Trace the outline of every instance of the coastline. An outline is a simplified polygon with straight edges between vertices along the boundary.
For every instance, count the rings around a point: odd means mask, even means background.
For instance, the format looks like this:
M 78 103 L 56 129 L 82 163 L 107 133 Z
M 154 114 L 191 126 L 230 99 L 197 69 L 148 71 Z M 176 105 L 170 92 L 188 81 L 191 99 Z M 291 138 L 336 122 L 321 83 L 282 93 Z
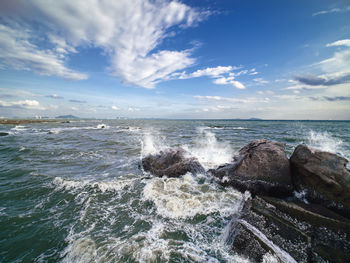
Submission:
M 70 121 L 68 120 L 48 119 L 37 119 L 39 120 L 33 119 L 1 119 L 0 122 L 0 124 L 9 125 L 29 124 L 34 123 L 50 123 L 48 122 L 57 123 L 63 122 L 65 123 Z

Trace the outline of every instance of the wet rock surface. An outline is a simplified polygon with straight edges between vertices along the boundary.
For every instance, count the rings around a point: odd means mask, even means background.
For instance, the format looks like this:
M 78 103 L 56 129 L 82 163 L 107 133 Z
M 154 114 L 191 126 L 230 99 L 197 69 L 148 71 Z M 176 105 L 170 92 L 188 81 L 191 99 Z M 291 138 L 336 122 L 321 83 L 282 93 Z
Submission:
M 265 254 L 269 252 L 283 262 L 350 262 L 350 221 L 337 215 L 323 207 L 322 210 L 323 215 L 315 213 L 321 209 L 311 204 L 307 205 L 305 204 L 268 197 L 256 197 L 247 201 L 242 211 L 241 217 L 233 225 L 232 230 L 234 238 L 233 247 L 234 251 L 249 258 L 252 262 L 261 262 Z
M 239 150 L 230 163 L 207 172 L 212 175 L 223 185 L 233 187 L 243 192 L 249 190 L 253 197 L 247 199 L 238 218 L 233 219 L 228 227 L 229 231 L 226 242 L 232 245 L 232 249 L 237 253 L 248 258 L 253 262 L 265 262 L 267 255 L 271 255 L 280 262 L 350 262 L 350 217 L 345 213 L 350 205 L 350 174 L 346 168 L 347 160 L 334 154 L 317 150 L 304 145 L 298 145 L 289 161 L 284 151 L 284 144 L 265 140 L 255 140 Z M 199 161 L 180 148 L 166 150 L 154 155 L 148 155 L 142 159 L 142 165 L 144 170 L 158 176 L 178 177 L 187 173 L 206 173 Z M 301 198 L 298 194 L 292 195 L 293 191 L 306 194 Z
M 232 163 L 221 166 L 216 169 L 209 170 L 209 173 L 221 180 L 222 184 L 232 186 L 241 191 L 249 190 L 253 195 L 258 194 L 262 194 L 272 196 L 288 196 L 292 194 L 293 187 L 292 186 L 291 174 L 289 161 L 285 153 L 283 143 L 274 142 L 266 140 L 255 140 L 239 150 L 235 155 Z
M 6 136 L 10 134 L 6 132 L 0 132 L 0 136 Z
M 348 161 L 344 158 L 335 154 L 318 150 L 306 145 L 298 145 L 294 151 L 290 159 L 292 171 L 292 177 L 296 190 L 305 192 L 307 200 L 338 210 L 343 214 L 350 218 L 350 172 L 346 167 Z
M 164 176 L 173 177 L 178 177 L 187 173 L 188 172 L 195 174 L 198 173 L 205 173 L 205 170 L 196 158 L 192 157 L 188 157 L 188 153 L 182 148 L 175 148 L 162 151 L 158 154 L 148 155 L 142 159 L 142 166 L 145 171 L 160 177 Z

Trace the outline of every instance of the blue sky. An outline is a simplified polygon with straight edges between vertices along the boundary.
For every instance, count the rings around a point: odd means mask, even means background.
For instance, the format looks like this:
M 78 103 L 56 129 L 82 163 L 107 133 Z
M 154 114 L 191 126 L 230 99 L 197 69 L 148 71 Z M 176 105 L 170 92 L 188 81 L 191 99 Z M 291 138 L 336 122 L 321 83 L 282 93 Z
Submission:
M 71 114 L 81 117 L 108 118 L 125 117 L 150 118 L 246 118 L 255 117 L 267 119 L 350 119 L 350 3 L 346 1 L 286 1 L 272 0 L 268 1 L 232 0 L 221 1 L 111 0 L 33 0 L 0 1 L 0 118 L 16 117 L 49 116 Z

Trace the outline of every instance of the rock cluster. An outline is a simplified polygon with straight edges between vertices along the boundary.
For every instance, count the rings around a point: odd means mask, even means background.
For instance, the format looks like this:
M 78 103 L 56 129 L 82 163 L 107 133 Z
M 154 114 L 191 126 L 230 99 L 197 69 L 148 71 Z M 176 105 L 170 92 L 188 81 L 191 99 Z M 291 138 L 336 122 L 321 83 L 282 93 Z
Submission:
M 335 154 L 318 150 L 305 145 L 298 145 L 289 160 L 286 155 L 284 149 L 284 144 L 265 140 L 254 140 L 239 150 L 234 156 L 232 162 L 206 172 L 217 179 L 221 185 L 233 187 L 243 192 L 247 190 L 251 192 L 253 197 L 246 201 L 239 217 L 231 222 L 231 238 L 234 251 L 249 258 L 252 262 L 262 262 L 263 258 L 266 253 L 272 254 L 282 262 L 350 262 L 350 171 L 346 168 L 347 160 Z M 155 155 L 149 155 L 142 159 L 143 169 L 157 176 L 178 177 L 188 172 L 195 173 L 205 173 L 204 169 L 196 159 L 192 157 L 181 148 L 177 148 L 161 152 Z

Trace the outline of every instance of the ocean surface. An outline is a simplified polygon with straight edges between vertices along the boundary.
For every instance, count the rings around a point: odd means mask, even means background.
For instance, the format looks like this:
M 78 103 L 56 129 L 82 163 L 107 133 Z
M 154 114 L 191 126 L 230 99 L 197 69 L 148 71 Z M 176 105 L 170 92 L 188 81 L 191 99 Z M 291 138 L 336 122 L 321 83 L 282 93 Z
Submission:
M 250 262 L 231 251 L 232 240 L 229 229 L 229 222 L 239 215 L 245 196 L 232 188 L 224 189 L 203 174 L 187 174 L 180 178 L 156 178 L 142 171 L 140 164 L 141 157 L 168 147 L 183 147 L 199 160 L 205 168 L 212 168 L 230 161 L 234 152 L 252 140 L 263 138 L 286 143 L 286 152 L 289 157 L 295 146 L 304 143 L 350 158 L 350 122 L 316 121 L 271 121 L 141 120 L 104 120 L 99 121 L 73 121 L 69 123 L 47 123 L 19 125 L 0 125 L 0 131 L 11 133 L 0 138 L 0 262 Z M 264 262 L 276 262 L 272 255 L 265 255 Z

